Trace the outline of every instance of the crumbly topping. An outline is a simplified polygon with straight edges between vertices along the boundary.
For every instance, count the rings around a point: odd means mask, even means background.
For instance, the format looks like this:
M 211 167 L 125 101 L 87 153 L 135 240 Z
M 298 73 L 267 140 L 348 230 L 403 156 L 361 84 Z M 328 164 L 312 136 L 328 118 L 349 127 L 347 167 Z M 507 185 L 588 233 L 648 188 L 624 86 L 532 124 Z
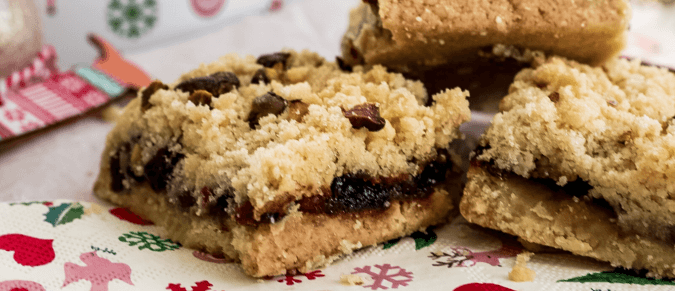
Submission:
M 447 90 L 433 96 L 433 106 L 425 106 L 428 97 L 421 82 L 408 80 L 399 74 L 390 73 L 378 65 L 367 71 L 360 67 L 354 68 L 354 73 L 342 72 L 335 63 L 328 62 L 314 53 L 289 51 L 289 57 L 284 67 L 271 64 L 272 68 L 263 68 L 253 56 L 228 55 L 184 75 L 169 88 L 192 78 L 207 76 L 223 71 L 233 72 L 242 84 L 233 90 L 211 98 L 210 104 L 194 105 L 187 92 L 159 89 L 149 97 L 149 108 L 142 113 L 140 97 L 133 100 L 126 108 L 116 127 L 110 134 L 109 149 L 113 150 L 138 135 L 143 148 L 140 160 L 144 163 L 150 160 L 159 148 L 169 145 L 172 151 L 179 152 L 185 156 L 176 167 L 176 180 L 184 187 L 196 189 L 206 186 L 216 189 L 231 188 L 236 194 L 234 198 L 238 205 L 248 200 L 257 208 L 284 195 L 307 196 L 318 194 L 318 189 L 329 186 L 333 178 L 348 173 L 362 173 L 375 177 L 387 177 L 403 173 L 417 173 L 420 169 L 419 162 L 428 161 L 436 156 L 436 148 L 447 148 L 451 140 L 461 137 L 457 126 L 469 119 L 468 92 L 459 89 Z M 277 115 L 272 114 L 258 118 L 257 125 L 248 122 L 253 99 L 271 92 L 289 101 L 298 100 L 307 105 L 304 109 L 286 110 Z M 355 129 L 343 112 L 365 103 L 375 104 L 386 123 L 381 130 L 372 131 L 367 128 Z M 250 79 L 262 69 L 269 80 L 251 84 Z M 200 203 L 205 198 L 195 195 Z M 223 193 L 214 190 L 215 197 Z M 306 110 L 299 117 L 298 110 Z
M 560 186 L 581 178 L 593 187 L 589 195 L 608 201 L 618 212 L 620 222 L 656 221 L 664 226 L 674 224 L 675 186 L 672 182 L 675 177 L 675 127 L 672 120 L 675 115 L 675 75 L 666 69 L 642 65 L 639 60 L 614 59 L 601 67 L 592 67 L 557 57 L 551 57 L 543 64 L 520 72 L 500 105 L 501 112 L 495 116 L 481 143 L 486 149 L 477 156 L 478 160 L 492 162 L 496 167 L 513 172 L 524 177 L 547 178 L 556 180 Z

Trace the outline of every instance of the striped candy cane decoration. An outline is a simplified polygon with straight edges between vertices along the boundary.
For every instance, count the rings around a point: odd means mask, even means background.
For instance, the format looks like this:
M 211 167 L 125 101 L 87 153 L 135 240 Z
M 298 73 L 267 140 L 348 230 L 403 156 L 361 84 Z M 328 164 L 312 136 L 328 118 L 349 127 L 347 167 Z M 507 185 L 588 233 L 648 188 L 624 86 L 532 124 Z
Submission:
M 50 78 L 50 77 L 59 72 L 55 66 L 56 56 L 55 49 L 49 45 L 44 45 L 42 50 L 38 54 L 30 66 L 14 72 L 4 79 L 0 79 L 0 107 L 3 102 L 2 100 L 7 91 L 11 89 L 16 89 L 23 88 L 33 82 Z

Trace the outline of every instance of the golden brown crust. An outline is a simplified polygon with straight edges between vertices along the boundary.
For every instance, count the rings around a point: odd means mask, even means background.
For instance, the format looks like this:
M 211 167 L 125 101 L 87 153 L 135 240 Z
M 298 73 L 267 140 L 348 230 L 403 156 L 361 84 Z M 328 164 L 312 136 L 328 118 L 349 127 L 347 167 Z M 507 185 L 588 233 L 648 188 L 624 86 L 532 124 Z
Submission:
M 530 242 L 566 250 L 578 255 L 586 256 L 609 262 L 614 266 L 649 270 L 651 276 L 675 277 L 675 254 L 672 250 L 674 246 L 673 242 L 667 242 L 651 237 L 646 237 L 633 233 L 627 233 L 617 224 L 615 214 L 611 210 L 585 199 L 580 199 L 561 192 L 557 192 L 544 185 L 514 174 L 502 173 L 501 177 L 491 173 L 486 169 L 473 165 L 468 172 L 468 181 L 460 205 L 460 212 L 470 222 L 518 236 L 523 239 Z
M 387 210 L 333 216 L 324 214 L 305 214 L 298 211 L 276 224 L 262 224 L 256 227 L 249 227 L 238 225 L 231 220 L 227 220 L 224 227 L 211 218 L 199 216 L 178 210 L 176 206 L 167 202 L 166 197 L 156 193 L 146 185 L 132 188 L 130 192 L 125 194 L 116 193 L 110 190 L 110 177 L 104 174 L 96 183 L 94 191 L 98 197 L 130 209 L 134 212 L 164 228 L 165 236 L 190 248 L 202 249 L 211 253 L 223 254 L 241 263 L 245 271 L 252 276 L 259 277 L 283 274 L 288 270 L 298 269 L 304 271 L 325 266 L 341 255 L 348 254 L 357 249 L 409 234 L 446 220 L 459 199 L 458 195 L 461 191 L 459 181 L 452 181 L 438 188 L 429 198 L 413 201 L 395 201 Z
M 465 56 L 475 54 L 480 48 L 497 44 L 511 45 L 538 50 L 592 64 L 599 64 L 619 53 L 625 44 L 627 30 L 631 13 L 628 0 L 580 0 L 544 1 L 537 0 L 513 1 L 502 0 L 496 1 L 450 0 L 410 1 L 378 0 L 379 11 L 374 12 L 370 5 L 363 4 L 353 11 L 350 18 L 350 27 L 343 40 L 343 56 L 348 63 L 382 64 L 401 71 L 417 68 L 431 67 L 446 63 L 460 60 Z

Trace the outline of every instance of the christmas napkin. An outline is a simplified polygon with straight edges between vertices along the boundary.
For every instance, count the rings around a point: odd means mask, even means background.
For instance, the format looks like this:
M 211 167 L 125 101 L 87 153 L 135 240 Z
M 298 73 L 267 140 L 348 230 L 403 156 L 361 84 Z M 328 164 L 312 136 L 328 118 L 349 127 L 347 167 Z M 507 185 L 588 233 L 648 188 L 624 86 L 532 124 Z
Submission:
M 325 268 L 302 274 L 292 274 L 261 279 L 247 277 L 236 263 L 185 247 L 164 237 L 162 229 L 143 219 L 126 209 L 104 204 L 58 200 L 50 201 L 0 204 L 3 219 L 0 229 L 0 291 L 85 290 L 160 290 L 183 291 L 232 290 L 446 290 L 462 291 L 496 290 L 673 290 L 675 282 L 646 278 L 637 272 L 611 268 L 609 264 L 553 250 L 538 251 L 525 266 L 535 274 L 532 282 L 515 282 L 508 279 L 518 255 L 525 252 L 522 245 L 512 237 L 471 225 L 460 217 L 448 224 L 355 252 Z

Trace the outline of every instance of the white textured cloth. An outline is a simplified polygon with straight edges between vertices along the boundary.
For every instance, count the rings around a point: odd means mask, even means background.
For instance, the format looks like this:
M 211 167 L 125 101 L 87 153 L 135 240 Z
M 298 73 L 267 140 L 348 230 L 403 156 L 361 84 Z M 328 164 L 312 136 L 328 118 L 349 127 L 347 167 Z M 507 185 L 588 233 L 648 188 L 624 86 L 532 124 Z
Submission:
M 0 211 L 4 217 L 0 229 L 0 291 L 24 288 L 28 291 L 61 290 L 69 291 L 136 290 L 206 291 L 211 290 L 406 290 L 487 291 L 533 290 L 567 291 L 610 290 L 672 290 L 675 283 L 661 280 L 651 280 L 613 271 L 609 264 L 560 252 L 537 252 L 525 266 L 536 274 L 531 282 L 514 282 L 508 278 L 516 262 L 516 256 L 524 252 L 521 246 L 511 237 L 472 226 L 461 218 L 441 227 L 428 229 L 426 233 L 418 232 L 409 237 L 370 247 L 353 253 L 323 269 L 301 274 L 281 276 L 256 280 L 245 275 L 237 264 L 183 247 L 163 237 L 162 229 L 145 222 L 126 210 L 112 206 L 64 200 L 17 204 L 0 203 Z M 347 285 L 342 281 L 363 282 L 354 286 Z

